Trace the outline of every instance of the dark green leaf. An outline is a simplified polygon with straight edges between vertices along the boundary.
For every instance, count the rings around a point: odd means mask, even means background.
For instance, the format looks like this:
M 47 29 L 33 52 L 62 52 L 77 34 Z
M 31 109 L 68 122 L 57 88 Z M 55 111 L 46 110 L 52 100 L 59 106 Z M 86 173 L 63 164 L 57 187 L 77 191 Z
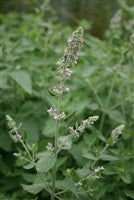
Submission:
M 68 115 L 66 117 L 64 120 L 66 122 L 68 122 L 75 116 L 76 110 L 74 111 Z

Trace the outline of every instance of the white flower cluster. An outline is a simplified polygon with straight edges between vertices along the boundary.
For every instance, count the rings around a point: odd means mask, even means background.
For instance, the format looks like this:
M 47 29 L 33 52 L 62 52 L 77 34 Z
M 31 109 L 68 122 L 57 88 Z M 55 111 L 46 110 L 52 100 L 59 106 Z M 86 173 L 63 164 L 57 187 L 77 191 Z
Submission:
M 63 112 L 59 114 L 58 115 L 57 109 L 51 107 L 51 108 L 46 111 L 50 114 L 48 115 L 52 116 L 55 120 L 59 120 L 60 121 L 64 119 L 65 115 L 65 113 Z
M 97 121 L 99 117 L 97 116 L 91 116 L 87 119 L 82 121 L 81 125 L 78 127 L 78 131 L 83 132 L 85 131 L 85 128 L 90 127 L 88 126 L 93 125 L 95 121 Z
M 54 150 L 52 142 L 51 144 L 49 141 L 46 147 L 47 150 L 49 151 L 53 151 Z
M 115 144 L 117 142 L 119 135 L 121 135 L 123 130 L 125 126 L 123 123 L 122 125 L 121 125 L 117 127 L 113 130 L 111 135 L 113 144 Z
M 97 116 L 91 116 L 87 119 L 82 121 L 80 125 L 81 126 L 78 126 L 75 130 L 73 127 L 69 127 L 70 133 L 75 137 L 79 137 L 79 132 L 84 132 L 86 128 L 90 126 L 91 125 L 93 125 L 95 121 L 97 121 L 99 117 Z
M 83 29 L 80 27 L 79 27 L 68 40 L 68 44 L 64 52 L 64 54 L 62 58 L 56 63 L 58 67 L 57 72 L 58 70 L 58 75 L 59 79 L 64 80 L 62 81 L 66 81 L 71 77 L 72 71 L 70 69 L 70 67 L 75 66 L 73 65 L 77 64 L 78 57 L 77 55 L 80 49 L 84 42 L 83 35 Z
M 21 137 L 20 133 L 19 135 L 18 132 L 18 126 L 17 128 L 16 123 L 11 116 L 7 115 L 6 114 L 7 123 L 10 129 L 9 133 L 10 133 L 12 138 L 16 143 Z
M 104 167 L 102 165 L 101 167 L 97 167 L 94 171 L 95 173 L 99 173 L 99 172 L 104 170 Z
M 12 119 L 13 118 L 8 115 L 6 115 L 7 123 L 10 129 L 15 131 L 16 129 L 17 131 L 16 122 Z
M 53 88 L 53 93 L 58 96 L 59 96 L 64 92 L 69 92 L 70 90 L 67 86 L 63 85 L 62 86 L 54 87 Z

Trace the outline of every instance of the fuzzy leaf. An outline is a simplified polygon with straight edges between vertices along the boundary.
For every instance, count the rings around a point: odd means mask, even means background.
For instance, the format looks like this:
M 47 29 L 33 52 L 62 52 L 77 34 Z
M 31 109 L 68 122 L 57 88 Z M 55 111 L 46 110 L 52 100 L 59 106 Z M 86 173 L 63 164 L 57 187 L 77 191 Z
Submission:
M 25 169 L 32 169 L 35 165 L 35 163 L 29 163 L 29 164 L 24 166 Z
M 83 156 L 84 157 L 91 160 L 96 160 L 96 157 L 91 153 L 87 153 L 83 154 Z
M 32 85 L 30 76 L 27 72 L 23 71 L 14 71 L 10 73 L 10 76 L 24 89 L 27 93 L 31 94 L 32 90 Z
M 45 154 L 47 155 L 42 156 L 38 161 L 36 165 L 36 170 L 39 172 L 46 172 L 50 170 L 54 165 L 56 160 L 54 156 L 49 152 L 47 153 Z
M 114 161 L 118 160 L 118 157 L 117 157 L 110 155 L 106 154 L 102 154 L 101 156 L 100 154 L 100 158 L 101 160 L 110 161 Z
M 22 184 L 20 185 L 24 188 L 23 189 L 30 193 L 35 194 L 39 193 L 44 187 L 44 185 L 42 184 L 38 184 L 28 185 Z

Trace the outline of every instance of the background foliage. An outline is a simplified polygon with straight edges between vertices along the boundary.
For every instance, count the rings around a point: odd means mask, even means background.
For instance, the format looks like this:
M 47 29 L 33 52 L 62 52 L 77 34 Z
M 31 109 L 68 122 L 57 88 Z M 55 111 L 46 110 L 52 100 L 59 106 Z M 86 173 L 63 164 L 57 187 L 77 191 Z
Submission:
M 101 150 L 105 142 L 105 138 L 109 136 L 112 129 L 122 123 L 126 126 L 122 138 L 115 147 L 108 150 L 107 156 L 103 156 L 98 163 L 106 168 L 103 174 L 103 178 L 90 185 L 91 191 L 91 199 L 110 199 L 121 200 L 134 199 L 134 195 L 132 186 L 134 185 L 134 171 L 133 167 L 134 163 L 133 157 L 134 153 L 134 122 L 134 106 L 133 102 L 134 96 L 133 86 L 134 82 L 133 53 L 132 41 L 133 37 L 132 32 L 134 27 L 133 18 L 133 8 L 128 6 L 123 0 L 120 4 L 120 9 L 111 22 L 111 25 L 105 33 L 105 40 L 101 40 L 91 35 L 90 32 L 91 23 L 85 20 L 77 20 L 77 25 L 81 25 L 85 31 L 85 45 L 80 54 L 80 58 L 77 67 L 73 71 L 72 79 L 69 84 L 72 93 L 67 95 L 63 102 L 66 114 L 76 110 L 75 119 L 79 122 L 84 118 L 92 114 L 101 116 L 95 127 L 88 130 L 76 144 L 75 143 L 69 152 L 63 152 L 59 161 L 59 179 L 66 173 L 65 168 L 78 168 L 78 172 L 82 177 L 86 170 L 86 165 L 89 161 L 94 160 L 94 156 Z M 21 184 L 30 184 L 39 182 L 39 178 L 32 169 L 29 173 L 21 167 L 23 163 L 15 158 L 12 154 L 16 151 L 16 147 L 9 137 L 5 119 L 5 114 L 10 114 L 18 123 L 22 120 L 21 134 L 27 135 L 27 140 L 31 143 L 38 143 L 38 151 L 43 151 L 48 141 L 53 141 L 54 132 L 53 127 L 55 126 L 53 120 L 49 118 L 46 112 L 47 109 L 54 98 L 49 95 L 46 87 L 54 84 L 55 63 L 62 54 L 65 46 L 65 42 L 75 28 L 77 28 L 63 25 L 56 16 L 56 11 L 45 3 L 37 8 L 35 13 L 20 13 L 12 12 L 7 15 L 1 14 L 1 47 L 0 51 L 1 55 L 1 93 L 2 99 L 0 100 L 1 106 L 1 129 L 0 140 L 1 154 L 0 158 L 1 184 L 1 189 L 0 198 L 4 200 L 21 200 L 36 199 L 34 195 L 22 190 Z M 38 195 L 38 199 L 48 198 L 48 194 L 41 191 Z M 86 200 L 87 196 L 81 196 L 80 199 Z M 61 134 L 63 134 L 65 127 L 61 127 Z M 74 120 L 70 120 L 69 125 L 73 125 Z M 67 187 L 67 183 L 62 184 L 63 187 Z M 57 187 L 61 187 L 60 183 Z M 69 198 L 65 196 L 65 199 Z

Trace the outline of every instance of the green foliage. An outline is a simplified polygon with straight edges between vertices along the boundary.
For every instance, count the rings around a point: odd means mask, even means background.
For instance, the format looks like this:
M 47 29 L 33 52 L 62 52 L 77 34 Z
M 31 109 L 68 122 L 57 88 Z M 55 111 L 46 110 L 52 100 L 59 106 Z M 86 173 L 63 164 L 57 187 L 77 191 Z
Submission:
M 89 32 L 85 31 L 85 45 L 80 53 L 80 58 L 78 62 L 77 69 L 73 69 L 74 74 L 72 79 L 69 84 L 72 91 L 72 96 L 68 93 L 63 100 L 62 106 L 67 114 L 65 121 L 60 128 L 61 139 L 68 139 L 67 143 L 60 148 L 64 151 L 59 152 L 59 156 L 57 164 L 58 171 L 56 185 L 57 191 L 69 189 L 65 193 L 61 194 L 62 199 L 67 200 L 81 199 L 86 200 L 113 200 L 134 199 L 133 190 L 133 177 L 134 171 L 133 167 L 134 159 L 133 155 L 134 133 L 134 108 L 133 101 L 134 95 L 133 91 L 134 79 L 133 56 L 133 46 L 132 39 L 133 25 L 132 21 L 133 15 L 132 8 L 121 2 L 121 7 L 115 18 L 106 32 L 105 40 L 100 40 L 92 36 Z M 55 97 L 50 95 L 46 88 L 56 83 L 53 77 L 56 69 L 55 64 L 57 60 L 61 55 L 65 46 L 65 42 L 72 31 L 72 28 L 59 24 L 52 11 L 46 8 L 46 11 L 39 9 L 37 13 L 29 14 L 23 14 L 11 13 L 6 16 L 1 14 L 1 19 L 2 23 L 1 28 L 1 51 L 2 55 L 1 66 L 1 74 L 2 80 L 0 85 L 2 98 L 0 101 L 1 105 L 1 122 L 0 145 L 2 152 L 0 159 L 0 165 L 1 181 L 0 179 L 1 191 L 0 198 L 4 200 L 18 200 L 36 199 L 33 194 L 37 194 L 38 199 L 49 199 L 48 193 L 43 191 L 44 187 L 40 179 L 36 174 L 34 161 L 37 161 L 36 167 L 37 171 L 42 172 L 49 185 L 51 186 L 49 170 L 55 165 L 55 159 L 52 154 L 44 153 L 48 141 L 52 142 L 55 128 L 55 123 L 52 119 L 48 118 L 46 111 L 49 107 L 56 104 Z M 16 118 L 17 126 L 21 120 L 22 124 L 20 130 L 20 134 L 26 138 L 26 142 L 30 143 L 29 150 L 35 153 L 43 152 L 42 154 L 38 154 L 32 164 L 22 160 L 20 161 L 12 155 L 17 149 L 8 134 L 5 117 L 7 113 Z M 99 115 L 99 119 L 95 126 L 88 128 L 84 133 L 71 148 L 72 142 L 68 137 L 68 126 L 73 126 L 76 121 L 79 123 L 83 119 L 92 114 Z M 108 147 L 106 145 L 113 129 L 123 123 L 125 125 L 125 129 L 115 145 Z M 91 176 L 91 170 L 98 166 L 104 166 L 104 170 L 102 173 L 102 179 L 89 180 L 85 177 Z M 30 145 L 37 142 L 37 147 L 35 152 Z M 89 26 L 89 22 L 83 22 L 85 26 Z M 82 178 L 82 185 L 81 187 L 79 181 Z M 25 152 L 20 151 L 25 157 Z M 25 191 L 22 192 L 21 184 Z M 19 143 L 17 148 L 21 149 Z M 80 24 L 82 27 L 82 20 Z
M 23 189 L 30 193 L 35 194 L 39 193 L 44 187 L 44 185 L 43 184 L 39 184 L 27 185 L 22 184 Z
M 46 152 L 42 153 L 36 165 L 36 168 L 37 172 L 46 172 L 50 170 L 55 164 L 55 160 L 56 161 L 54 156 L 49 152 Z

